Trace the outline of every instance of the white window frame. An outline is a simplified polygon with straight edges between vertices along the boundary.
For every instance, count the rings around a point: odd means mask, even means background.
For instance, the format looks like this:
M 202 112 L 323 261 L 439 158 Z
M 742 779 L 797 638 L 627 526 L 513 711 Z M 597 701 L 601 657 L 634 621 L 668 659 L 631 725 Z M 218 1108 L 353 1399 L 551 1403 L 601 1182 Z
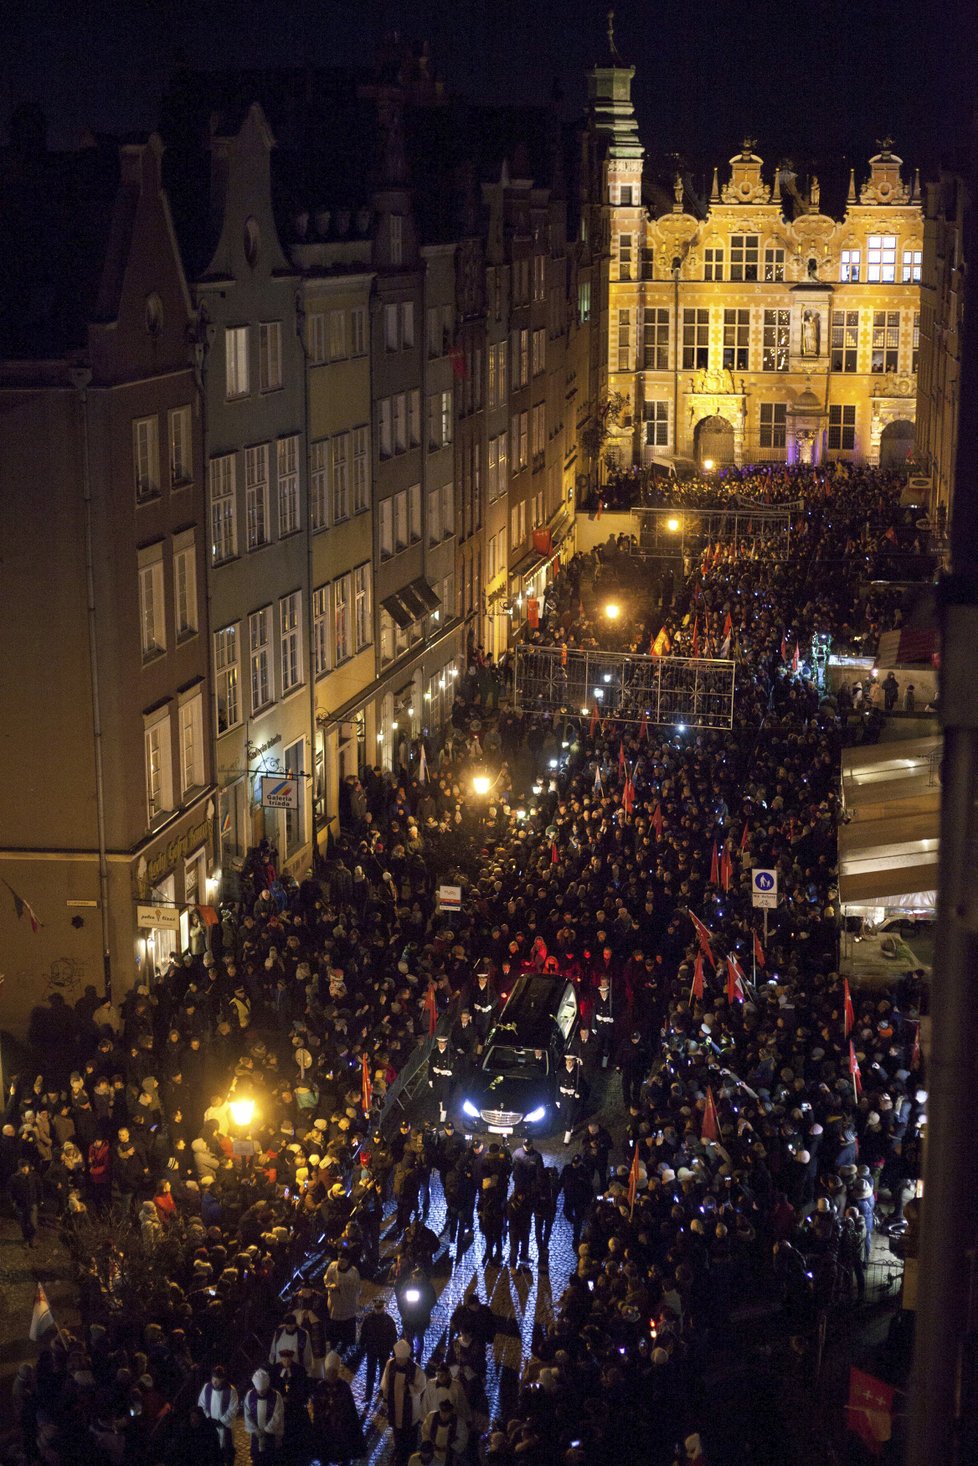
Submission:
M 446 539 L 455 534 L 455 507 L 454 484 L 451 481 L 441 486 L 441 496 L 440 515 L 442 538 Z
M 312 648 L 314 675 L 317 681 L 329 673 L 331 666 L 330 648 L 331 644 L 331 584 L 327 583 L 313 590 L 312 607 L 313 622 L 312 635 Z
M 271 630 L 272 608 L 269 604 L 249 614 L 249 656 L 251 711 L 252 718 L 257 716 L 274 702 L 274 691 L 271 660 Z
M 211 564 L 218 565 L 234 559 L 238 553 L 237 538 L 236 455 L 232 453 L 211 458 L 208 467 L 210 503 L 211 545 Z
M 190 404 L 184 404 L 170 410 L 168 414 L 168 440 L 170 489 L 175 492 L 185 488 L 193 482 L 192 414 Z
M 264 393 L 280 390 L 283 385 L 282 356 L 282 321 L 267 321 L 259 323 L 259 392 Z
M 422 537 L 422 510 L 421 487 L 420 483 L 409 485 L 408 492 L 408 527 L 409 539 L 411 543 L 419 542 Z
M 354 650 L 359 653 L 372 643 L 371 590 L 372 579 L 370 562 L 366 562 L 354 568 L 353 577 L 353 616 Z
M 785 278 L 785 251 L 783 247 L 775 245 L 767 245 L 764 251 L 764 282 L 769 283 L 783 283 Z
M 790 365 L 790 309 L 776 307 L 763 310 L 762 323 L 762 349 L 761 370 L 766 373 L 777 373 L 789 371 Z
M 859 283 L 861 275 L 861 249 L 855 248 L 849 248 L 841 250 L 840 263 L 840 283 Z
M 921 283 L 922 249 L 905 248 L 902 253 L 902 283 Z
M 190 529 L 174 537 L 173 554 L 174 620 L 176 641 L 180 642 L 196 635 L 199 629 L 198 616 L 196 547 L 194 529 Z
M 407 489 L 397 491 L 393 497 L 394 513 L 394 550 L 396 554 L 406 549 L 409 541 L 408 530 L 408 500 Z
M 308 359 L 311 366 L 315 366 L 325 364 L 327 360 L 327 314 L 323 309 L 308 313 L 306 324 L 306 335 Z
M 203 787 L 207 783 L 204 759 L 203 710 L 203 690 L 199 687 L 181 698 L 179 709 L 181 790 L 184 798 L 190 790 Z
M 158 416 L 154 415 L 135 419 L 132 424 L 133 446 L 133 478 L 136 503 L 143 503 L 158 497 L 160 493 L 159 436 Z
M 347 311 L 342 308 L 334 308 L 329 310 L 328 319 L 328 340 L 329 360 L 332 362 L 346 359 L 348 354 L 347 349 Z
M 216 631 L 213 635 L 215 679 L 215 728 L 218 737 L 240 725 L 242 715 L 240 679 L 240 623 L 232 623 Z
M 349 483 L 349 432 L 343 432 L 331 439 L 330 454 L 330 470 L 332 493 L 331 511 L 333 525 L 338 524 L 350 518 Z
M 279 641 L 281 694 L 284 698 L 301 686 L 303 681 L 302 648 L 302 616 L 301 593 L 297 590 L 279 599 Z
M 367 355 L 367 325 L 366 308 L 362 306 L 356 306 L 351 309 L 351 356 L 357 358 Z
M 438 544 L 442 537 L 441 533 L 440 518 L 441 488 L 437 486 L 428 490 L 428 543 L 433 546 Z
M 278 530 L 279 538 L 292 534 L 300 530 L 299 455 L 299 435 L 293 434 L 278 439 L 276 448 L 277 462 Z
M 249 326 L 225 327 L 225 345 L 226 399 L 230 401 L 248 396 L 250 391 L 249 350 Z
M 867 263 L 866 278 L 868 283 L 894 283 L 896 279 L 896 263 L 897 241 L 896 235 L 879 234 L 867 236 Z
M 248 551 L 256 551 L 269 543 L 268 503 L 269 497 L 269 443 L 253 444 L 245 450 L 246 544 Z
M 390 558 L 394 552 L 393 523 L 393 501 L 390 497 L 379 501 L 379 546 L 381 558 L 386 559 Z
M 643 404 L 643 419 L 645 427 L 644 441 L 648 446 L 663 447 L 669 445 L 669 402 L 664 400 L 646 400 Z
M 138 583 L 140 642 L 143 663 L 154 660 L 167 650 L 165 585 L 163 558 L 163 546 L 161 542 L 138 551 Z
M 330 479 L 329 474 L 329 439 L 320 439 L 310 444 L 309 481 L 309 501 L 310 527 L 313 533 L 318 533 L 327 528 L 329 524 Z
M 363 423 L 352 430 L 352 467 L 353 511 L 354 515 L 364 512 L 370 508 L 369 449 L 369 426 Z
M 144 748 L 147 809 L 147 824 L 150 829 L 159 819 L 174 809 L 174 804 L 170 706 L 168 701 L 165 706 L 148 715 L 144 715 Z
M 352 656 L 352 644 L 350 618 L 351 611 L 352 573 L 348 572 L 333 580 L 333 624 L 334 630 L 333 641 L 335 664 L 338 667 Z

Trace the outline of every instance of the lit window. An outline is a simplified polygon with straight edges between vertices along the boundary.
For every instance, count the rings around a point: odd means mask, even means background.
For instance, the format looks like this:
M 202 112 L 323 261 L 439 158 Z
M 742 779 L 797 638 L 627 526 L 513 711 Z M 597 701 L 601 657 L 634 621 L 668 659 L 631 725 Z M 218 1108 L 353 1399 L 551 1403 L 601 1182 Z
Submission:
M 240 722 L 238 625 L 230 625 L 214 633 L 215 696 L 217 729 L 219 736 L 235 726 Z
M 719 246 L 707 246 L 704 252 L 704 281 L 723 281 L 724 249 Z
M 840 281 L 844 283 L 858 283 L 860 279 L 861 253 L 860 249 L 843 249 L 841 253 L 840 266 Z
M 867 242 L 867 281 L 872 282 L 892 283 L 895 279 L 896 255 L 896 237 L 889 235 L 870 235 Z
M 789 370 L 790 323 L 790 313 L 788 309 L 764 310 L 763 317 L 762 370 L 768 372 Z
M 730 281 L 757 281 L 758 275 L 759 239 L 758 235 L 732 234 L 730 241 Z
M 645 425 L 645 441 L 648 446 L 659 447 L 667 446 L 669 441 L 668 430 L 668 401 L 645 401 L 643 405 L 643 418 Z
M 856 373 L 858 366 L 858 339 L 859 311 L 832 311 L 830 366 L 832 371 L 851 373 Z
M 251 684 L 251 710 L 253 717 L 272 701 L 270 662 L 270 631 L 271 607 L 266 607 L 249 615 L 249 637 Z
M 768 245 L 765 249 L 764 258 L 764 280 L 768 283 L 783 283 L 785 276 L 785 252 L 783 248 Z
M 268 444 L 259 444 L 245 449 L 246 531 L 248 550 L 255 550 L 268 543 L 269 536 L 268 521 Z
M 900 311 L 874 311 L 873 315 L 871 372 L 894 372 L 898 370 L 899 355 Z
M 249 330 L 247 326 L 225 328 L 226 398 L 231 399 L 247 395 L 250 389 L 248 352 Z
M 211 508 L 211 551 L 212 563 L 216 565 L 237 556 L 235 454 L 228 454 L 211 459 L 209 466 L 209 484 Z
M 907 249 L 902 252 L 902 283 L 921 283 L 922 250 Z
M 165 598 L 162 545 L 158 544 L 140 552 L 138 580 L 142 661 L 152 660 L 166 650 Z

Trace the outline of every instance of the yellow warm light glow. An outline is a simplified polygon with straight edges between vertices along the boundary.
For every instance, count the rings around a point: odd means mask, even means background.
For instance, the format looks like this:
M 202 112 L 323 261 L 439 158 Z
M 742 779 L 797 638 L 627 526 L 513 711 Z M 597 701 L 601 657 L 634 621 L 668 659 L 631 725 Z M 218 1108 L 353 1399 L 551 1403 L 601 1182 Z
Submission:
M 667 520 L 666 525 L 669 532 L 674 533 L 678 532 L 680 528 L 680 521 L 677 517 L 672 517 Z
M 247 1098 L 239 1098 L 231 1101 L 229 1106 L 231 1117 L 237 1127 L 246 1128 L 251 1124 L 255 1114 L 255 1105 L 254 1100 Z
M 476 775 L 473 779 L 473 790 L 477 795 L 484 796 L 489 793 L 491 786 L 491 779 L 486 775 Z
M 620 617 L 621 611 L 621 607 L 616 603 L 612 602 L 605 605 L 605 614 L 609 620 L 616 620 Z
M 711 458 L 707 458 L 703 460 L 703 470 L 708 473 L 712 471 L 715 466 L 715 461 Z

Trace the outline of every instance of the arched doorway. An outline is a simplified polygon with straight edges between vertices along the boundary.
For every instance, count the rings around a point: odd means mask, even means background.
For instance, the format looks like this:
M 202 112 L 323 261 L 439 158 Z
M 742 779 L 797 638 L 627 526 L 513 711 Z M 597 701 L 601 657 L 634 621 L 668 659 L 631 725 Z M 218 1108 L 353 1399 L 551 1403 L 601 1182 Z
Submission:
M 883 429 L 880 440 L 880 454 L 879 465 L 881 469 L 906 471 L 908 463 L 913 455 L 915 444 L 915 431 L 914 424 L 907 420 L 895 420 L 887 424 Z
M 716 415 L 702 419 L 696 426 L 694 437 L 696 459 L 700 469 L 706 469 L 708 465 L 718 467 L 734 463 L 735 459 L 733 426 L 722 416 Z

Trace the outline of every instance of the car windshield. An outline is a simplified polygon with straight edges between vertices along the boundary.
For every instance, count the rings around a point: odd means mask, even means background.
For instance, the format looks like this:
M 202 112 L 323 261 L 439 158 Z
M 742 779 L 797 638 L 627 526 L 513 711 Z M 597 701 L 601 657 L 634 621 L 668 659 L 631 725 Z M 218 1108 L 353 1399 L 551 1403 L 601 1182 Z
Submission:
M 543 1050 L 501 1045 L 493 1045 L 488 1052 L 483 1066 L 485 1070 L 508 1077 L 539 1076 L 547 1073 L 547 1056 Z

